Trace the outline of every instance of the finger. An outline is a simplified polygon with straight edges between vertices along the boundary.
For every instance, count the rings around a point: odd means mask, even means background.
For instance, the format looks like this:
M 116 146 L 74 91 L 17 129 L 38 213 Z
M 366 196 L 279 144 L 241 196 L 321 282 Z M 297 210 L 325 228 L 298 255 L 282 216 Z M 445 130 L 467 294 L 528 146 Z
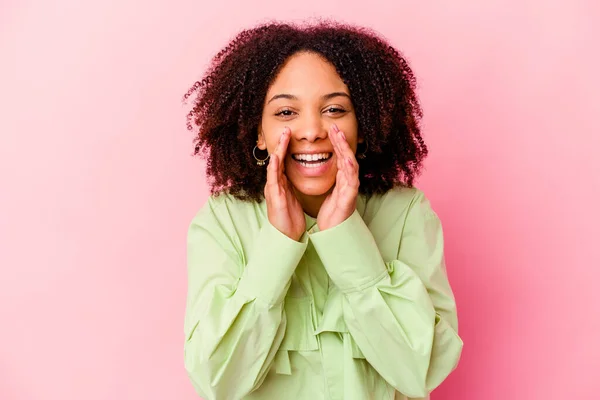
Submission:
M 281 178 L 282 174 L 281 173 L 280 162 L 279 157 L 275 154 L 273 154 L 272 157 L 273 164 L 271 174 L 271 180 L 269 184 L 270 189 L 270 193 L 271 203 L 274 210 L 281 210 L 285 209 L 286 205 L 285 199 L 283 197 L 285 193 L 284 183 Z
M 335 140 L 337 148 L 339 163 L 338 167 L 343 173 L 344 177 L 348 182 L 352 180 L 353 174 L 353 165 L 350 157 L 354 156 L 353 155 L 352 151 L 348 144 L 344 134 L 341 130 L 335 135 L 336 139 Z M 348 161 L 350 158 L 350 164 Z
M 349 145 L 343 132 L 339 131 L 337 135 L 335 135 L 339 137 L 336 140 L 339 156 L 340 161 L 340 165 L 339 169 L 343 171 L 344 179 L 347 181 L 344 183 L 352 185 L 352 182 L 356 179 L 357 175 L 357 171 L 355 170 L 355 166 L 357 163 L 353 152 Z
M 287 192 L 288 200 L 293 200 L 293 198 L 295 198 L 294 186 L 293 185 L 287 178 L 285 183 L 287 188 Z
M 343 131 L 338 131 L 336 135 L 335 141 L 339 155 L 339 156 L 343 161 L 343 166 L 345 169 L 346 163 L 345 159 L 353 155 L 352 149 L 350 147 Z
M 347 141 L 346 142 L 345 137 L 339 141 L 341 143 L 342 151 L 345 160 L 344 162 L 352 178 L 358 176 L 358 170 L 359 166 L 354 152 Z
M 277 177 L 278 163 L 277 155 L 276 154 L 272 154 L 270 158 L 270 161 L 267 167 L 267 185 L 272 185 L 276 183 L 278 179 Z
M 340 162 L 343 158 L 338 143 L 339 139 L 338 138 L 338 134 L 339 130 L 335 124 L 333 124 L 330 128 L 329 137 L 332 144 L 334 151 L 335 156 L 336 154 L 336 164 L 338 171 L 342 169 L 344 165 Z
M 336 153 L 340 151 L 339 142 L 339 129 L 336 124 L 332 124 L 331 128 L 330 129 L 330 140 L 333 146 Z
M 347 157 L 345 161 L 347 167 L 345 168 L 346 178 L 349 184 L 352 186 L 356 185 L 358 181 L 358 172 L 356 166 L 355 168 L 355 163 L 351 158 Z
M 280 172 L 284 171 L 283 170 L 283 165 L 289 142 L 290 138 L 290 134 L 291 132 L 290 128 L 286 126 L 283 132 L 280 137 L 278 145 L 276 149 L 276 154 L 278 157 L 280 164 Z
M 277 183 L 277 158 L 275 155 L 271 155 L 270 161 L 267 167 L 267 182 L 264 189 L 265 199 L 267 203 L 267 207 L 269 211 L 277 209 L 278 202 Z
M 333 134 L 333 144 L 334 142 L 338 161 L 338 170 L 339 174 L 336 178 L 340 190 L 344 190 L 346 188 L 354 191 L 358 181 L 357 164 L 354 153 L 350 147 L 347 141 L 344 133 L 335 126 L 334 129 L 338 131 Z
M 339 138 L 338 142 L 341 150 L 345 157 L 350 157 L 351 159 L 355 158 L 355 157 L 354 153 L 349 144 L 346 138 L 344 133 L 341 131 L 339 133 L 340 140 Z

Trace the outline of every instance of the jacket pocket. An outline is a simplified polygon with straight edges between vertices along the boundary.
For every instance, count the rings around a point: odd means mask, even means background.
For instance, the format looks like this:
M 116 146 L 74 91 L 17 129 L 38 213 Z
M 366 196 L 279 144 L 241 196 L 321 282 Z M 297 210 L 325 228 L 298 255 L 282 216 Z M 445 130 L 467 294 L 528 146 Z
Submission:
M 345 322 L 343 314 L 343 296 L 335 286 L 333 289 L 325 305 L 323 316 L 323 318 L 316 330 L 317 335 L 323 332 L 335 332 L 340 335 L 344 343 L 344 347 L 350 348 L 345 351 L 349 351 L 354 359 L 365 359 L 364 355 L 356 343 L 349 331 Z
M 348 341 L 352 356 L 355 359 L 366 359 L 366 358 L 355 341 L 350 333 L 346 334 L 348 335 L 344 339 L 344 341 Z
M 292 351 L 302 352 L 319 350 L 319 345 L 315 333 L 313 321 L 313 303 L 312 298 L 308 297 L 300 298 L 286 297 L 284 305 L 284 310 L 286 317 L 286 331 L 282 342 L 276 354 L 274 362 L 275 373 L 291 375 L 291 367 L 289 357 L 289 352 Z

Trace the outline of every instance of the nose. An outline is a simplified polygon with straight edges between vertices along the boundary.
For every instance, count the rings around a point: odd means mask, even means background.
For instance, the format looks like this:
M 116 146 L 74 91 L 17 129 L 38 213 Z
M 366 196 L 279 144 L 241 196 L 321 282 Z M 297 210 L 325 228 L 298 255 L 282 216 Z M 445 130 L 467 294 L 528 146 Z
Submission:
M 297 140 L 304 140 L 312 143 L 318 140 L 322 140 L 326 138 L 328 134 L 328 126 L 323 119 L 320 114 L 316 115 L 305 115 L 305 116 L 296 127 L 296 129 L 291 128 L 293 133 Z

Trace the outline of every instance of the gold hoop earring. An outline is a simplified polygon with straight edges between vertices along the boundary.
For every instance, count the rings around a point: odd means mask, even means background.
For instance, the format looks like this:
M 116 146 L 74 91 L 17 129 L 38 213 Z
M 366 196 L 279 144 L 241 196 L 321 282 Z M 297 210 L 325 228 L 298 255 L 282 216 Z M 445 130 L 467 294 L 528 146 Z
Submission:
M 256 155 L 256 151 L 258 147 L 259 146 L 254 146 L 253 151 L 253 156 L 257 162 L 257 165 L 260 166 L 264 166 L 266 162 L 270 157 L 270 154 L 268 154 L 266 158 L 261 160 Z
M 356 156 L 359 159 L 365 159 L 368 149 L 368 144 L 365 140 L 365 150 L 361 153 Z

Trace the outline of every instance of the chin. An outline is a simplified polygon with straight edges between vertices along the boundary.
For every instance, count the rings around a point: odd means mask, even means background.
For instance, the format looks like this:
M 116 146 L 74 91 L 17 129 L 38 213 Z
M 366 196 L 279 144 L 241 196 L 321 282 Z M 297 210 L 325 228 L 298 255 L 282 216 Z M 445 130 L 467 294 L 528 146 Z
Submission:
M 290 181 L 296 190 L 300 193 L 305 196 L 321 196 L 329 194 L 335 183 L 328 180 L 318 179 L 311 180 L 303 179 L 298 182 Z

